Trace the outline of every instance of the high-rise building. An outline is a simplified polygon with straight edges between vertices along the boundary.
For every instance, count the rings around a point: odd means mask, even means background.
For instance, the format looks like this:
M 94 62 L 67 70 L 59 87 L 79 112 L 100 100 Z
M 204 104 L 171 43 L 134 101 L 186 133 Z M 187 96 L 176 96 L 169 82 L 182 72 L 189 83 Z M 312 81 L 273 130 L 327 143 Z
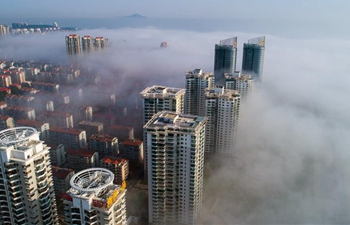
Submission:
M 58 219 L 52 175 L 49 153 L 49 148 L 43 142 L 39 140 L 39 134 L 34 128 L 28 127 L 19 127 L 4 130 L 0 132 L 0 158 L 1 162 L 0 167 L 0 218 L 1 224 L 39 224 L 43 225 L 50 224 L 59 224 Z
M 154 85 L 155 86 L 148 87 L 141 92 L 141 94 L 144 100 L 143 105 L 144 112 L 143 113 L 143 124 L 146 124 L 148 120 L 152 118 L 152 116 L 158 112 L 165 110 L 171 111 L 179 113 L 184 113 L 184 103 L 185 89 L 169 87 Z
M 101 168 L 90 168 L 82 171 L 76 174 L 71 178 L 70 183 L 71 187 L 62 197 L 64 203 L 65 221 L 66 225 L 83 224 L 98 224 L 121 225 L 126 225 L 127 220 L 126 215 L 126 204 L 125 197 L 126 189 L 125 181 L 121 186 L 119 185 L 113 184 L 114 174 L 107 169 Z
M 9 26 L 0 24 L 0 37 L 3 36 L 5 36 L 9 34 L 10 30 L 9 28 L 11 28 Z
M 143 99 L 143 126 L 151 119 L 153 115 L 161 111 L 165 110 L 172 111 L 178 113 L 184 113 L 184 101 L 186 89 L 168 87 L 155 85 L 154 86 L 148 87 L 141 92 Z M 147 172 L 148 168 L 147 157 L 147 148 L 145 148 L 144 157 L 145 163 L 144 161 L 145 176 L 147 177 L 148 173 Z
M 147 149 L 148 167 L 148 187 L 149 223 L 156 224 L 174 223 L 187 224 L 194 224 L 199 214 L 202 202 L 204 157 L 205 137 L 205 127 L 207 119 L 204 117 L 186 114 L 181 114 L 169 111 L 162 111 L 153 116 L 144 127 L 145 137 L 145 145 Z
M 240 75 L 240 73 L 237 73 L 233 74 L 225 74 L 225 88 L 228 89 L 233 90 L 237 90 L 241 96 L 241 98 L 242 100 L 248 97 L 251 92 L 253 88 L 254 81 L 251 75 Z
M 231 73 L 235 71 L 236 70 L 237 52 L 237 37 L 232 37 L 234 38 L 224 39 L 226 40 L 221 40 L 220 43 L 215 45 L 215 52 L 214 67 L 215 83 L 219 85 L 224 85 L 225 77 L 224 79 L 224 74 L 227 73 Z
M 251 74 L 253 76 L 254 80 L 260 81 L 262 80 L 263 68 L 264 61 L 265 41 L 265 37 L 263 36 L 261 37 L 255 38 L 248 41 L 248 43 L 244 43 L 243 48 L 242 69 L 242 73 L 243 75 L 247 74 Z
M 214 87 L 214 74 L 209 72 L 206 73 L 201 70 L 203 69 L 194 69 L 196 70 L 186 72 L 186 108 L 185 113 L 188 114 L 204 116 L 205 114 L 205 89 Z
M 66 50 L 68 54 L 73 55 L 80 53 L 81 53 L 81 49 L 82 49 L 81 45 L 80 36 L 79 36 L 75 34 L 71 34 L 71 35 L 65 37 L 66 45 Z
M 218 86 L 211 89 L 207 89 L 206 94 L 206 115 L 208 118 L 205 135 L 206 135 L 206 140 L 205 147 L 206 157 L 210 157 L 214 154 L 221 157 L 229 156 L 233 155 L 235 140 L 237 133 L 238 120 L 239 116 L 240 100 L 240 96 L 238 91 L 232 90 L 225 90 L 222 86 Z
M 117 184 L 122 184 L 128 178 L 129 172 L 129 161 L 126 159 L 120 157 L 114 156 L 106 156 L 101 159 L 99 165 L 101 168 L 105 168 L 110 170 L 114 175 L 114 183 Z
M 106 49 L 107 47 L 107 43 L 108 39 L 103 37 L 96 37 L 94 40 L 94 46 L 96 50 Z
M 83 36 L 82 39 L 82 51 L 85 52 L 90 52 L 94 50 L 94 39 L 90 36 Z

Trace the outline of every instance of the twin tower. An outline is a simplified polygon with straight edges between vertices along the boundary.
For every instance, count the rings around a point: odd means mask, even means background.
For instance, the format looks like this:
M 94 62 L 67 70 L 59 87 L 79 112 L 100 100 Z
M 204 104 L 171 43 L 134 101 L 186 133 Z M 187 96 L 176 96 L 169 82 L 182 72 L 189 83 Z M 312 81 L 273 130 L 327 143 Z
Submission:
M 220 43 L 215 45 L 215 51 L 214 70 L 215 80 L 216 84 L 220 85 L 224 85 L 225 81 L 225 73 L 233 74 L 236 70 L 237 58 L 237 37 L 233 37 L 225 40 L 221 40 Z M 243 52 L 241 74 L 243 75 L 248 74 L 252 75 L 253 79 L 257 81 L 261 81 L 262 77 L 264 59 L 265 43 L 265 36 L 249 40 L 248 43 L 244 43 L 243 48 Z

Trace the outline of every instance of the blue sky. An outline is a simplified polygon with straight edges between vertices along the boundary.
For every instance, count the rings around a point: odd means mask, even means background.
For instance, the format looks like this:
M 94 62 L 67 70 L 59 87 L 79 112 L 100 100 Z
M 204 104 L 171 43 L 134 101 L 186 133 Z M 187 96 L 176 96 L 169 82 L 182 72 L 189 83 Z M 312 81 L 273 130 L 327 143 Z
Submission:
M 285 0 L 185 0 L 168 1 L 160 0 L 128 0 L 124 1 L 116 0 L 79 0 L 35 0 L 30 1 L 26 0 L 1 0 L 0 5 L 0 18 L 54 18 L 101 18 L 130 15 L 136 13 L 155 18 L 218 18 L 222 19 L 237 18 L 268 19 L 298 20 L 350 21 L 347 11 L 350 7 L 350 1 L 344 0 Z

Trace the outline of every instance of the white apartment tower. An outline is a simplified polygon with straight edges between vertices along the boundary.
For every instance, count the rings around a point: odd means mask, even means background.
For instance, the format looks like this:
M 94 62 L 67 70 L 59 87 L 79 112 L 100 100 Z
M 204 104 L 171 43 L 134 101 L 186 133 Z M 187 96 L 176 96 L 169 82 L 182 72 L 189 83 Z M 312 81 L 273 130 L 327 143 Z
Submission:
M 182 224 L 194 224 L 199 214 L 202 203 L 203 177 L 204 161 L 205 133 L 205 127 L 207 119 L 204 117 L 186 114 L 181 114 L 169 111 L 162 111 L 153 116 L 144 127 L 145 135 L 145 145 L 147 149 L 148 167 L 148 191 L 149 223 L 154 224 L 163 224 L 167 223 Z
M 250 75 L 241 75 L 240 73 L 236 72 L 237 73 L 229 74 L 225 74 L 225 85 L 226 89 L 237 90 L 241 96 L 241 98 L 242 100 L 247 98 L 249 96 L 253 89 L 254 81 L 253 77 Z
M 184 113 L 184 107 L 185 89 L 169 87 L 154 85 L 155 86 L 148 87 L 141 92 L 143 99 L 143 126 L 152 118 L 152 116 L 161 111 L 165 110 L 172 111 L 178 113 Z M 145 163 L 144 161 L 145 176 L 147 177 L 148 164 L 147 161 L 147 147 L 144 150 L 145 159 L 144 157 Z
M 152 116 L 158 112 L 165 110 L 180 113 L 184 113 L 184 103 L 185 89 L 169 87 L 154 85 L 145 89 L 140 93 L 144 99 L 143 104 L 143 124 L 146 124 L 148 120 L 152 118 Z
M 50 163 L 49 148 L 43 142 L 39 140 L 39 133 L 36 129 L 29 127 L 17 127 L 4 130 L 0 132 L 0 218 L 1 224 L 7 224 L 40 225 L 59 224 L 53 184 L 52 172 Z
M 121 186 L 113 184 L 114 176 L 112 172 L 103 168 L 91 168 L 82 171 L 76 174 L 71 178 L 70 183 L 71 187 L 62 197 L 64 203 L 65 219 L 65 223 L 68 225 L 82 224 L 97 225 L 126 225 L 127 220 L 126 215 L 126 204 L 125 200 L 126 186 L 125 181 Z
M 211 153 L 224 157 L 233 155 L 235 140 L 237 133 L 238 120 L 239 116 L 240 102 L 240 96 L 237 90 L 225 90 L 223 87 L 219 86 L 214 88 L 206 90 L 206 115 L 208 118 L 206 129 L 206 142 L 205 147 L 206 157 L 212 155 Z
M 195 70 L 186 72 L 186 108 L 185 113 L 188 114 L 204 116 L 205 114 L 205 89 L 208 88 L 213 88 L 214 86 L 214 74 L 209 72 L 203 72 L 202 69 L 193 69 Z

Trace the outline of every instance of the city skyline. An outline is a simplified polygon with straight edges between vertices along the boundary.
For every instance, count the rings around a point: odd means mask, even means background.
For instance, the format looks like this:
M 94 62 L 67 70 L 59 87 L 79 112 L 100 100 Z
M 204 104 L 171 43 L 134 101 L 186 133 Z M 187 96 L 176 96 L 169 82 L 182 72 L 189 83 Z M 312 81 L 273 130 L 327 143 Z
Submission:
M 157 1 L 143 2 L 132 8 L 133 1 L 123 4 L 125 11 L 116 10 L 113 4 L 91 4 L 86 7 L 94 7 L 87 28 L 100 27 L 106 20 L 93 19 L 107 5 L 104 17 L 115 13 L 122 16 L 137 13 L 150 18 L 144 20 L 130 19 L 137 25 L 123 24 L 116 28 L 89 29 L 88 35 L 109 37 L 108 51 L 97 51 L 91 54 L 82 54 L 79 72 L 74 66 L 65 50 L 64 37 L 71 33 L 55 33 L 18 35 L 1 38 L 0 46 L 1 98 L 5 101 L 0 103 L 0 124 L 3 129 L 22 123 L 37 127 L 44 134 L 51 134 L 47 140 L 54 142 L 62 142 L 74 148 L 90 146 L 85 132 L 77 131 L 78 124 L 82 120 L 95 122 L 104 127 L 103 133 L 134 140 L 123 141 L 136 155 L 124 154 L 138 162 L 142 157 L 142 129 L 142 98 L 139 93 L 146 88 L 155 85 L 166 87 L 186 88 L 185 72 L 197 68 L 210 73 L 214 72 L 214 45 L 225 38 L 238 36 L 237 71 L 243 62 L 243 44 L 254 37 L 265 36 L 267 40 L 264 61 L 263 83 L 250 82 L 249 75 L 232 73 L 241 77 L 235 79 L 227 74 L 226 85 L 246 93 L 249 97 L 240 101 L 239 126 L 234 158 L 223 158 L 218 163 L 207 161 L 203 184 L 203 203 L 199 222 L 203 224 L 346 224 L 350 223 L 348 212 L 350 205 L 348 190 L 350 185 L 349 147 L 350 123 L 348 113 L 350 107 L 346 99 L 349 94 L 350 79 L 347 75 L 349 68 L 347 56 L 350 43 L 347 39 L 345 25 L 348 20 L 346 10 L 349 3 L 337 1 L 302 2 L 252 1 L 248 0 L 243 3 L 218 1 L 200 4 L 196 1 L 187 4 L 187 8 L 183 7 L 185 3 L 171 4 Z M 145 180 L 134 182 L 132 175 L 126 198 L 126 210 L 144 219 L 140 210 L 147 208 L 139 205 L 147 205 Z M 50 156 L 59 157 L 52 161 L 58 162 L 62 152 L 68 152 L 67 165 L 78 165 L 72 160 L 71 153 L 78 160 L 89 162 L 94 160 L 92 152 L 63 149 L 51 142 Z M 155 25 L 151 17 L 173 16 L 177 10 L 182 12 L 176 15 L 180 18 L 202 18 L 195 29 L 184 22 L 180 25 L 164 19 L 164 26 Z M 13 2 L 5 1 L 10 10 L 0 9 L 0 15 L 20 17 L 21 8 L 14 14 Z M 85 6 L 76 14 L 62 15 L 55 7 L 50 14 L 66 16 L 68 22 L 87 11 Z M 144 142 L 144 147 L 162 149 L 162 134 L 157 141 Z M 232 27 L 225 31 L 213 17 L 223 18 Z M 30 18 L 36 11 L 24 3 L 26 10 L 22 16 Z M 39 1 L 42 5 L 43 17 L 49 15 L 45 9 L 50 2 Z M 140 202 L 128 199 L 129 194 L 144 199 Z M 53 177 L 62 185 L 67 177 Z M 159 44 L 165 41 L 169 44 L 167 48 L 160 48 Z M 75 33 L 81 37 L 87 32 L 83 30 Z M 164 181 L 157 175 L 158 187 Z M 123 23 L 117 18 L 110 23 Z M 106 159 L 109 164 L 113 164 L 112 159 Z M 160 14 L 152 14 L 156 8 Z M 179 144 L 187 142 L 179 138 Z M 254 83 L 254 88 L 250 89 L 250 83 Z M 141 174 L 133 171 L 136 177 Z M 109 149 L 102 148 L 101 153 Z

